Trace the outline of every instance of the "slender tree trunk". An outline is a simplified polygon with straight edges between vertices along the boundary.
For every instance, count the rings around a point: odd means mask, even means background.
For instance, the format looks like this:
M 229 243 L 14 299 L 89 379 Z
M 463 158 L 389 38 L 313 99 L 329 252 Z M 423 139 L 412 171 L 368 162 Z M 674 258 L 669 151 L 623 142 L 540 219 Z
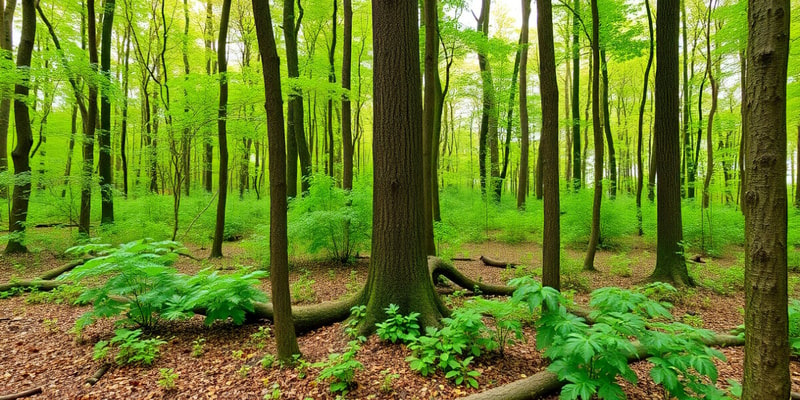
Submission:
M 5 50 L 6 56 L 10 62 L 12 51 L 13 17 L 17 0 L 7 0 L 4 8 L 1 0 L 0 0 L 0 49 Z M 10 120 L 11 96 L 2 95 L 0 98 L 0 174 L 8 170 L 8 133 Z M 0 185 L 0 198 L 7 198 L 8 194 L 8 187 L 5 185 Z M 10 91 L 10 87 L 6 88 L 4 84 L 0 91 L 5 94 L 6 90 Z
M 212 243 L 211 258 L 222 257 L 222 243 L 224 236 L 225 215 L 227 195 L 228 175 L 227 124 L 228 84 L 226 50 L 231 0 L 224 0 L 222 7 L 218 44 L 217 49 L 218 53 L 217 62 L 220 75 L 220 93 L 217 125 L 218 129 L 219 151 L 220 160 L 218 186 L 219 188 L 214 239 Z
M 22 26 L 18 49 L 16 66 L 22 77 L 22 82 L 15 85 L 14 112 L 17 144 L 11 154 L 14 167 L 14 181 L 12 197 L 12 206 L 9 218 L 9 229 L 10 234 L 4 254 L 20 253 L 27 253 L 24 234 L 28 211 L 29 197 L 31 189 L 29 155 L 33 142 L 27 99 L 29 94 L 30 77 L 29 73 L 34 45 L 36 26 L 36 12 L 33 0 L 22 0 Z
M 543 273 L 542 284 L 560 290 L 560 212 L 558 140 L 558 88 L 556 73 L 552 15 L 552 6 L 550 0 L 537 0 L 537 30 L 539 41 L 540 74 L 542 107 L 542 159 L 544 199 L 543 264 Z
M 435 84 L 435 76 L 438 75 L 439 42 L 437 0 L 423 0 L 423 14 L 425 30 L 424 46 L 424 86 L 422 132 L 422 174 L 424 219 L 423 224 L 423 238 L 426 255 L 436 255 L 433 228 L 433 206 L 432 202 L 433 176 L 432 167 L 433 163 L 434 129 L 436 115 L 437 97 L 441 94 Z
M 111 99 L 108 87 L 101 91 L 101 116 L 100 130 L 98 136 L 99 153 L 98 168 L 100 177 L 101 199 L 101 224 L 114 224 L 113 183 L 111 135 Z M 101 45 L 101 74 L 110 79 L 111 36 L 112 32 L 115 7 L 115 0 L 104 0 L 104 6 Z
M 712 101 L 709 113 L 707 127 L 707 163 L 706 174 L 703 186 L 702 209 L 708 209 L 710 200 L 709 188 L 713 173 L 714 162 L 713 151 L 714 144 L 712 135 L 713 131 L 713 124 L 718 102 L 718 84 L 715 78 L 712 64 L 713 60 L 711 50 L 711 35 L 712 21 L 711 16 L 714 6 L 714 0 L 709 5 L 708 12 L 706 38 L 707 60 L 707 72 L 712 91 Z
M 795 184 L 795 191 L 794 208 L 800 208 L 800 124 L 798 124 L 797 129 L 797 133 L 798 143 L 796 152 L 797 154 L 797 176 Z
M 292 361 L 293 355 L 300 353 L 293 324 L 288 278 L 287 200 L 286 167 L 283 112 L 280 78 L 280 63 L 273 34 L 268 0 L 252 0 L 264 81 L 265 95 L 265 107 L 267 114 L 267 127 L 269 143 L 270 219 L 270 276 L 278 359 L 285 362 Z
M 573 5 L 572 38 L 572 103 L 571 105 L 572 111 L 572 177 L 574 191 L 580 189 L 582 182 L 582 174 L 580 125 L 580 42 L 580 17 L 579 13 L 580 5 L 580 0 L 574 0 Z
M 531 0 L 522 0 L 522 25 L 520 41 L 521 51 L 520 61 L 519 92 L 520 122 L 520 131 L 521 141 L 519 178 L 519 182 L 517 192 L 517 209 L 525 209 L 528 186 L 529 164 L 529 124 L 527 102 L 527 74 L 528 52 L 529 24 L 529 19 L 531 11 Z
M 479 46 L 478 51 L 479 67 L 481 72 L 482 88 L 482 110 L 479 137 L 479 167 L 482 193 L 486 193 L 486 179 L 494 174 L 494 163 L 492 162 L 495 158 L 492 147 L 496 148 L 496 117 L 492 116 L 495 111 L 495 102 L 491 71 L 485 46 Z M 489 25 L 491 0 L 482 0 L 481 12 L 477 20 L 478 29 L 483 35 L 484 39 L 488 41 L 488 29 Z M 489 172 L 486 167 L 487 155 L 490 159 Z
M 679 170 L 680 156 L 678 111 L 680 106 L 679 99 L 679 65 L 678 44 L 680 11 L 678 2 L 659 2 L 657 6 L 656 37 L 656 50 L 655 127 L 656 157 L 658 168 L 657 219 L 657 257 L 655 270 L 649 279 L 670 282 L 678 286 L 694 284 L 687 271 L 682 245 L 682 230 Z
M 96 82 L 88 81 L 89 92 L 88 99 L 87 116 L 84 122 L 85 126 L 83 144 L 83 157 L 81 201 L 79 223 L 79 230 L 82 235 L 90 235 L 91 196 L 92 192 L 92 180 L 94 161 L 94 150 L 95 130 L 98 110 L 97 103 L 97 94 L 98 90 Z M 88 0 L 87 5 L 87 19 L 88 47 L 90 63 L 93 70 L 97 70 L 98 57 L 97 53 L 95 4 L 94 0 Z
M 590 237 L 583 265 L 584 270 L 595 270 L 594 264 L 595 254 L 600 241 L 600 215 L 602 198 L 603 158 L 604 149 L 603 130 L 600 120 L 600 67 L 599 18 L 597 0 L 591 0 L 592 18 L 592 88 L 592 121 L 594 137 L 594 185 L 593 208 Z
M 791 386 L 789 367 L 788 317 L 787 236 L 786 145 L 786 89 L 790 28 L 790 2 L 786 0 L 750 2 L 748 9 L 748 58 L 746 111 L 748 124 L 747 175 L 745 190 L 745 356 L 742 398 L 746 400 L 757 399 L 784 399 L 789 397 Z
M 190 196 L 191 180 L 191 165 L 192 133 L 189 122 L 190 118 L 189 113 L 188 91 L 186 86 L 184 86 L 184 114 L 185 120 L 181 140 L 182 174 L 184 195 Z M 182 47 L 182 58 L 184 69 L 184 82 L 188 81 L 190 72 L 189 53 L 189 37 L 190 15 L 189 11 L 188 0 L 183 0 L 184 24 L 183 37 L 181 41 Z
M 128 197 L 128 160 L 126 148 L 127 144 L 128 122 L 128 96 L 129 74 L 130 42 L 131 44 L 130 31 L 131 27 L 127 25 L 124 42 L 125 46 L 123 69 L 122 83 L 123 99 L 121 115 L 122 120 L 121 123 L 120 150 L 123 178 L 123 192 L 124 196 Z
M 688 173 L 687 168 L 693 168 L 691 158 L 692 148 L 689 136 L 690 132 L 691 109 L 691 95 L 689 78 L 688 57 L 687 15 L 685 5 L 685 0 L 681 0 L 682 33 L 683 69 L 683 101 L 682 124 L 682 134 L 683 152 L 681 168 L 681 196 L 686 198 L 688 186 L 686 178 Z
M 605 139 L 608 145 L 609 167 L 610 171 L 609 182 L 609 198 L 613 200 L 616 196 L 617 188 L 617 162 L 613 136 L 611 131 L 610 122 L 608 87 L 608 75 L 605 49 L 601 47 L 600 54 L 602 81 L 603 128 L 605 135 Z
M 513 118 L 514 100 L 516 96 L 516 92 L 518 75 L 521 52 L 521 47 L 518 47 L 516 52 L 512 75 L 511 84 L 507 109 L 506 122 L 507 120 L 506 133 L 504 147 L 504 157 L 502 170 L 499 176 L 498 182 L 495 188 L 495 197 L 499 200 L 501 197 L 503 185 L 507 174 L 511 147 L 511 139 L 513 123 Z
M 352 41 L 352 21 L 353 17 L 352 6 L 352 0 L 343 0 L 344 16 L 343 39 L 342 82 L 342 87 L 345 93 L 342 99 L 342 140 L 343 174 L 342 180 L 344 189 L 348 190 L 352 189 L 353 173 L 353 151 L 351 103 L 350 99 L 351 79 Z
M 213 13 L 212 2 L 209 0 L 206 4 L 205 36 L 204 41 L 206 53 L 206 72 L 209 76 L 213 74 L 215 70 L 214 66 L 212 45 L 213 41 Z M 213 171 L 213 144 L 211 138 L 206 138 L 203 144 L 204 148 L 203 155 L 203 181 L 204 189 L 207 193 L 212 191 Z M 224 186 L 221 190 L 223 192 Z
M 654 48 L 652 15 L 649 0 L 644 0 L 648 20 L 649 44 L 649 49 L 647 65 L 645 70 L 643 82 L 642 98 L 639 109 L 637 151 L 637 185 L 636 192 L 637 222 L 639 236 L 643 236 L 641 201 L 642 196 L 644 175 L 643 164 L 643 133 L 644 113 L 647 99 L 647 95 L 649 83 L 649 76 L 652 65 Z
M 335 156 L 335 148 L 333 122 L 335 110 L 334 109 L 333 98 L 329 96 L 327 103 L 327 153 L 327 169 L 330 176 L 335 178 L 335 170 L 334 166 Z M 328 55 L 329 69 L 328 78 L 328 82 L 332 84 L 336 82 L 335 65 L 335 51 L 337 39 L 338 11 L 338 0 L 333 0 L 332 27 L 332 37 Z

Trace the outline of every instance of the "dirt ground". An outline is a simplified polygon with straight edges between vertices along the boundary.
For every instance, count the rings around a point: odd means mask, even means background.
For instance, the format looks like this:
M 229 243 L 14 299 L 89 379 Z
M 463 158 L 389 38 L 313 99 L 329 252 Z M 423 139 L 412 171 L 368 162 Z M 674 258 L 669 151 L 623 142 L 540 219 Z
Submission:
M 80 342 L 69 332 L 75 321 L 88 308 L 53 304 L 28 304 L 26 295 L 0 300 L 0 396 L 38 387 L 43 391 L 31 399 L 263 399 L 278 393 L 282 399 L 334 399 L 326 384 L 315 382 L 320 371 L 312 368 L 305 371 L 277 368 L 263 369 L 258 362 L 264 354 L 276 352 L 273 336 L 259 342 L 251 336 L 270 321 L 240 326 L 224 322 L 205 327 L 200 316 L 184 321 L 162 322 L 156 333 L 166 342 L 153 366 L 113 366 L 93 387 L 84 382 L 101 367 L 101 362 L 92 360 L 93 346 L 98 340 L 108 340 L 113 334 L 113 321 L 101 321 L 85 330 Z M 535 348 L 533 328 L 525 328 L 526 342 L 507 348 L 504 356 L 494 354 L 479 358 L 473 363 L 479 372 L 479 390 L 455 385 L 441 374 L 424 377 L 410 370 L 404 360 L 411 352 L 402 345 L 388 345 L 371 336 L 355 357 L 366 367 L 355 374 L 357 385 L 346 397 L 352 399 L 450 399 L 505 384 L 531 375 L 547 367 L 547 362 Z M 362 284 L 367 276 L 368 260 L 364 259 L 350 266 L 316 261 L 294 260 L 291 282 L 302 280 L 306 287 L 297 302 L 312 303 L 337 299 Z M 700 286 L 684 293 L 672 313 L 679 319 L 686 314 L 698 317 L 703 327 L 724 333 L 743 323 L 744 294 L 738 290 L 723 295 Z M 540 267 L 541 252 L 538 245 L 525 244 L 513 245 L 488 242 L 465 247 L 460 255 L 472 261 L 455 261 L 455 266 L 467 276 L 480 278 L 485 283 L 501 284 L 523 270 L 486 267 L 477 257 L 484 255 L 522 265 L 529 270 Z M 634 244 L 625 253 L 632 261 L 628 273 L 611 272 L 615 254 L 603 251 L 597 253 L 597 273 L 576 273 L 580 278 L 569 280 L 568 284 L 594 289 L 606 286 L 630 287 L 642 281 L 654 268 L 655 250 Z M 328 359 L 328 354 L 343 351 L 348 341 L 341 324 L 334 324 L 303 335 L 298 340 L 304 359 L 312 363 Z M 0 283 L 14 278 L 30 278 L 68 261 L 59 253 L 41 252 L 23 257 L 0 257 Z M 667 399 L 663 389 L 649 379 L 647 362 L 637 362 L 632 365 L 639 378 L 638 385 L 623 384 L 628 399 Z M 183 257 L 176 266 L 183 272 L 191 273 L 208 266 L 223 268 L 249 261 L 237 244 L 226 244 L 226 259 L 200 262 Z M 730 379 L 741 381 L 743 367 L 743 348 L 722 348 L 727 360 L 718 362 L 721 388 Z M 165 390 L 158 384 L 160 368 L 172 368 L 178 375 L 175 390 Z M 792 361 L 793 390 L 800 391 L 800 365 Z M 736 256 L 713 260 L 718 267 L 736 264 Z M 203 339 L 203 355 L 192 357 L 193 342 Z M 575 295 L 576 303 L 586 302 L 589 296 L 580 292 Z M 189 248 L 198 258 L 208 253 L 205 249 Z M 566 257 L 580 258 L 581 252 L 567 251 Z M 262 289 L 269 291 L 269 285 L 266 281 Z

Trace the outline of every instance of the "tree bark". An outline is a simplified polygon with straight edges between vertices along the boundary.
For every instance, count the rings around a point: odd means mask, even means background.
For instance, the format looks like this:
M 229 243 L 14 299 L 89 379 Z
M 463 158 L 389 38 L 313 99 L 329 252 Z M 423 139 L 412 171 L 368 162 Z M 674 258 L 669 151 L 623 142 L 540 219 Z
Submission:
M 614 141 L 610 125 L 609 99 L 608 90 L 608 75 L 605 49 L 601 46 L 600 53 L 602 84 L 602 95 L 603 117 L 602 119 L 603 129 L 608 148 L 609 168 L 610 172 L 609 181 L 609 198 L 613 200 L 616 196 L 617 190 L 617 165 L 616 152 L 614 146 Z
M 100 129 L 98 136 L 99 153 L 98 166 L 100 180 L 99 181 L 101 192 L 101 224 L 114 224 L 113 177 L 111 161 L 112 148 L 111 143 L 111 98 L 108 87 L 104 87 L 101 92 Z M 101 74 L 110 80 L 111 36 L 112 32 L 115 7 L 115 0 L 104 0 L 104 6 L 101 42 Z
M 327 134 L 327 169 L 329 176 L 335 178 L 335 147 L 333 123 L 335 109 L 334 111 L 333 97 L 329 97 L 327 101 L 327 122 L 326 126 Z M 338 0 L 333 0 L 332 27 L 332 36 L 330 45 L 328 49 L 328 58 L 329 66 L 328 81 L 331 85 L 336 82 L 335 65 L 335 51 L 337 40 L 338 10 Z
M 224 232 L 228 179 L 227 118 L 228 84 L 226 50 L 231 0 L 223 0 L 219 36 L 217 50 L 217 62 L 220 75 L 220 92 L 217 124 L 218 128 L 219 151 L 220 163 L 219 170 L 218 189 L 219 193 L 216 214 L 216 221 L 214 238 L 212 243 L 211 258 L 222 257 L 222 243 L 224 236 Z
M 783 399 L 789 397 L 791 385 L 789 369 L 787 266 L 786 120 L 786 86 L 789 42 L 790 4 L 788 0 L 750 2 L 748 9 L 747 86 L 746 106 L 748 147 L 746 152 L 747 178 L 745 190 L 745 360 L 742 399 Z
M 543 260 L 543 275 L 542 284 L 560 290 L 560 210 L 558 140 L 558 125 L 559 121 L 558 110 L 558 86 L 556 76 L 555 56 L 551 0 L 537 0 L 537 30 L 539 41 L 540 85 L 542 104 L 542 143 L 540 156 L 542 160 L 544 201 Z
M 343 0 L 343 12 L 344 16 L 343 33 L 343 41 L 342 82 L 342 87 L 345 93 L 342 98 L 342 158 L 343 168 L 342 185 L 345 190 L 351 190 L 353 178 L 353 145 L 351 105 L 350 97 L 351 81 L 352 39 L 352 21 L 353 17 L 352 6 L 352 0 Z
M 94 163 L 94 151 L 95 131 L 98 111 L 97 102 L 98 87 L 96 82 L 89 80 L 88 85 L 87 114 L 84 122 L 84 135 L 82 148 L 83 154 L 83 161 L 81 181 L 81 196 L 79 222 L 79 232 L 83 235 L 90 235 L 91 202 L 92 188 L 92 179 Z M 95 0 L 87 0 L 87 25 L 88 47 L 90 65 L 93 70 L 97 72 L 98 56 L 97 52 Z
M 656 37 L 658 45 L 656 49 L 655 128 L 655 155 L 658 171 L 657 216 L 657 257 L 655 269 L 649 279 L 670 282 L 677 286 L 694 285 L 687 271 L 682 244 L 682 222 L 681 217 L 679 165 L 680 159 L 678 115 L 679 105 L 679 64 L 678 47 L 679 21 L 680 15 L 679 2 L 659 2 L 657 6 Z
M 281 361 L 291 361 L 293 355 L 300 353 L 293 324 L 288 279 L 288 245 L 287 230 L 286 161 L 283 112 L 280 77 L 280 63 L 274 38 L 268 0 L 253 0 L 252 3 L 264 79 L 265 102 L 269 148 L 270 216 L 270 278 L 272 289 L 272 300 L 278 357 Z
M 371 262 L 365 292 L 367 299 L 366 316 L 361 325 L 361 331 L 367 333 L 375 329 L 374 324 L 386 318 L 384 310 L 390 304 L 399 305 L 401 313 L 418 312 L 421 326 L 438 326 L 440 317 L 447 311 L 436 293 L 428 270 L 423 240 L 422 155 L 421 121 L 422 105 L 420 85 L 420 62 L 417 1 L 411 0 L 392 2 L 373 2 L 374 83 L 373 88 L 374 109 L 373 146 L 374 151 L 373 198 L 373 228 Z
M 28 211 L 29 197 L 31 189 L 29 155 L 33 142 L 29 111 L 27 102 L 29 93 L 30 76 L 29 72 L 34 44 L 36 28 L 36 11 L 34 5 L 34 0 L 22 0 L 22 26 L 16 64 L 18 70 L 22 75 L 22 82 L 15 85 L 14 112 L 17 144 L 11 155 L 13 163 L 15 176 L 12 195 L 12 205 L 9 217 L 9 230 L 10 234 L 4 254 L 27 253 L 24 235 Z
M 527 105 L 527 75 L 529 31 L 529 20 L 531 11 L 530 0 L 522 0 L 522 25 L 520 37 L 521 54 L 520 57 L 519 96 L 520 118 L 520 157 L 519 182 L 517 190 L 517 209 L 524 209 L 528 190 L 529 160 L 529 143 L 530 139 L 528 110 Z
M 712 99 L 711 107 L 709 111 L 707 126 L 707 140 L 706 153 L 707 161 L 706 174 L 703 185 L 702 208 L 706 210 L 709 206 L 710 198 L 709 189 L 711 180 L 713 175 L 714 165 L 713 149 L 714 143 L 712 138 L 714 117 L 717 109 L 718 97 L 718 83 L 715 78 L 712 64 L 713 60 L 711 50 L 711 35 L 712 21 L 711 17 L 715 2 L 713 1 L 709 4 L 708 11 L 706 38 L 707 59 L 706 72 L 708 76 L 712 91 Z
M 600 239 L 600 217 L 602 197 L 603 161 L 604 146 L 603 131 L 600 119 L 600 67 L 599 18 L 597 0 L 591 0 L 592 18 L 592 112 L 592 118 L 594 145 L 594 185 L 593 208 L 590 237 L 583 265 L 583 270 L 595 270 L 594 263 L 595 255 Z
M 641 200 L 642 196 L 644 179 L 643 158 L 643 133 L 644 113 L 647 99 L 647 95 L 649 83 L 649 76 L 652 65 L 654 48 L 652 15 L 649 0 L 644 0 L 648 20 L 649 46 L 648 59 L 644 75 L 643 84 L 642 97 L 639 109 L 637 151 L 637 181 L 636 196 L 637 218 L 638 235 L 642 237 L 643 233 L 642 221 Z
M 435 77 L 438 73 L 439 40 L 437 0 L 423 0 L 423 14 L 425 28 L 424 45 L 424 90 L 422 122 L 422 175 L 424 218 L 424 234 L 423 238 L 426 255 L 436 255 L 433 228 L 433 172 L 432 168 L 433 160 L 434 133 L 437 104 L 437 96 L 441 96 L 435 84 Z
M 572 116 L 572 172 L 573 188 L 577 191 L 582 186 L 581 140 L 580 137 L 580 50 L 579 42 L 580 38 L 580 17 L 579 13 L 580 5 L 580 0 L 574 0 L 573 5 L 572 38 L 572 102 L 571 106 Z
M 1 0 L 0 1 L 0 49 L 5 50 L 9 61 L 12 57 L 12 53 L 13 17 L 17 0 L 8 0 L 4 8 Z M 7 139 L 10 120 L 11 96 L 0 96 L 0 128 L 0 173 L 4 172 L 8 170 L 8 143 Z M 0 198 L 7 198 L 9 188 L 5 185 L 0 185 Z M 6 88 L 2 88 L 2 92 L 6 92 Z

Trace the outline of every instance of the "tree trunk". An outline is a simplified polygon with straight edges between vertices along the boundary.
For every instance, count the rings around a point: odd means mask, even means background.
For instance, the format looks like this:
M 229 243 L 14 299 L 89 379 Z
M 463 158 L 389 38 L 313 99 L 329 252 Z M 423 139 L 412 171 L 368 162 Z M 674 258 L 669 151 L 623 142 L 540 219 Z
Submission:
M 372 332 L 376 323 L 386 319 L 384 309 L 391 304 L 399 305 L 401 313 L 418 312 L 420 326 L 436 326 L 446 309 L 436 293 L 428 270 L 423 239 L 422 159 L 421 121 L 422 107 L 420 84 L 420 62 L 417 2 L 412 0 L 394 2 L 372 2 L 374 57 L 374 122 L 373 227 L 371 263 L 364 294 L 368 297 L 366 315 L 361 326 L 361 332 Z
M 206 54 L 206 72 L 209 76 L 213 74 L 215 69 L 213 65 L 213 51 L 212 47 L 213 39 L 213 22 L 212 18 L 213 14 L 212 2 L 209 0 L 206 4 L 206 19 L 205 23 L 204 42 Z M 203 184 L 204 190 L 209 193 L 212 191 L 213 171 L 213 146 L 211 138 L 205 138 L 203 145 Z
M 659 2 L 657 6 L 656 39 L 657 45 L 656 49 L 655 130 L 655 147 L 659 150 L 654 152 L 658 168 L 657 219 L 657 257 L 655 269 L 649 279 L 670 282 L 678 286 L 693 285 L 686 267 L 682 244 L 682 230 L 679 171 L 680 154 L 678 117 L 679 103 L 679 67 L 678 42 L 680 11 L 678 2 Z
M 190 112 L 187 87 L 185 85 L 184 90 L 184 116 L 186 119 L 182 133 L 181 148 L 183 189 L 186 196 L 190 196 L 191 180 L 191 148 L 192 136 L 191 126 L 189 123 L 190 117 L 189 112 Z M 184 20 L 184 36 L 181 40 L 182 44 L 182 57 L 184 69 L 184 82 L 187 81 L 190 73 L 189 54 L 189 37 L 190 15 L 189 11 L 188 0 L 183 0 Z
M 100 130 L 98 136 L 99 153 L 98 166 L 100 180 L 99 181 L 101 192 L 101 224 L 114 224 L 113 191 L 113 175 L 111 161 L 112 148 L 111 143 L 111 98 L 108 87 L 101 90 L 101 115 Z M 111 36 L 112 32 L 115 7 L 115 0 L 104 0 L 104 6 L 101 45 L 101 74 L 110 77 Z
M 707 72 L 712 91 L 712 100 L 711 107 L 709 111 L 707 126 L 707 163 L 706 174 L 703 185 L 702 208 L 707 210 L 710 200 L 709 188 L 713 173 L 714 162 L 713 153 L 713 147 L 714 143 L 712 138 L 714 117 L 717 109 L 718 95 L 718 84 L 715 78 L 712 64 L 713 60 L 711 50 L 711 35 L 712 21 L 711 16 L 714 6 L 714 2 L 709 3 L 708 12 L 706 38 L 707 60 Z
M 748 9 L 748 56 L 746 112 L 748 124 L 748 147 L 746 152 L 747 178 L 745 189 L 745 360 L 742 399 L 784 399 L 789 397 L 791 385 L 789 368 L 787 269 L 786 119 L 786 86 L 789 43 L 790 5 L 788 0 L 750 2 Z
M 29 112 L 27 103 L 29 92 L 30 77 L 29 72 L 34 44 L 36 28 L 36 11 L 34 5 L 34 0 L 22 0 L 22 26 L 18 48 L 16 67 L 22 76 L 22 82 L 15 85 L 14 112 L 17 144 L 11 154 L 14 168 L 14 181 L 12 197 L 12 206 L 9 218 L 9 229 L 10 234 L 4 254 L 20 253 L 27 253 L 24 235 L 28 211 L 29 197 L 31 189 L 29 155 L 33 141 Z
M 600 54 L 602 81 L 603 129 L 608 147 L 609 167 L 610 171 L 609 182 L 609 198 L 613 200 L 616 196 L 617 188 L 617 165 L 616 154 L 614 146 L 614 141 L 610 126 L 610 121 L 608 87 L 608 75 L 605 49 L 601 47 Z
M 9 61 L 11 60 L 12 52 L 13 17 L 16 4 L 16 0 L 8 0 L 4 7 L 2 7 L 2 0 L 0 0 L 0 49 L 5 50 Z M 8 170 L 8 151 L 7 142 L 10 119 L 11 97 L 7 96 L 0 96 L 0 127 L 0 173 L 4 172 Z M 5 185 L 0 185 L 0 198 L 7 198 L 9 188 Z M 2 93 L 10 89 L 2 88 Z
M 496 117 L 493 115 L 495 111 L 495 100 L 492 75 L 485 46 L 478 46 L 478 53 L 479 67 L 481 72 L 482 90 L 482 110 L 479 137 L 479 164 L 481 187 L 482 192 L 486 193 L 486 183 L 487 177 L 493 178 L 495 173 L 496 168 L 495 163 L 497 159 L 495 154 L 497 145 L 496 140 Z M 478 31 L 482 33 L 484 39 L 488 41 L 488 34 L 491 0 L 482 0 L 481 12 L 477 20 Z M 486 157 L 490 158 L 489 170 L 487 171 L 486 164 Z M 493 179 L 490 179 L 490 185 L 494 185 Z
M 79 230 L 82 235 L 90 235 L 90 230 L 91 200 L 92 188 L 92 179 L 94 163 L 94 149 L 95 131 L 98 110 L 97 103 L 97 94 L 98 90 L 97 83 L 89 79 L 88 84 L 87 114 L 84 121 L 83 156 L 83 163 L 81 181 L 81 197 L 79 223 Z M 98 57 L 97 52 L 95 2 L 94 0 L 88 0 L 87 5 L 87 29 L 89 57 L 91 68 L 96 71 L 97 69 Z
M 218 200 L 216 214 L 216 221 L 214 238 L 212 243 L 211 258 L 222 257 L 222 242 L 224 238 L 224 232 L 228 179 L 228 157 L 227 134 L 227 118 L 228 84 L 226 50 L 231 0 L 224 0 L 222 7 L 218 44 L 217 49 L 218 53 L 217 57 L 218 68 L 220 75 L 220 92 L 217 124 L 218 128 L 219 152 L 220 160 L 218 186 Z
M 643 236 L 641 201 L 642 196 L 644 175 L 643 164 L 643 133 L 644 113 L 646 104 L 649 81 L 649 76 L 652 65 L 654 47 L 653 34 L 652 12 L 650 7 L 649 0 L 645 0 L 645 7 L 648 19 L 649 47 L 648 60 L 644 75 L 643 84 L 642 98 L 639 109 L 638 128 L 637 153 L 637 184 L 636 195 L 637 217 L 638 232 L 639 236 Z
M 582 172 L 580 126 L 580 42 L 580 17 L 579 13 L 580 5 L 580 0 L 574 0 L 573 5 L 572 38 L 572 102 L 571 106 L 572 112 L 572 172 L 573 188 L 577 191 L 582 186 Z
M 277 347 L 278 359 L 285 362 L 292 361 L 292 356 L 300 353 L 293 324 L 288 279 L 287 199 L 286 192 L 286 158 L 284 136 L 284 127 L 280 77 L 280 63 L 273 34 L 268 0 L 252 0 L 253 10 L 257 32 L 258 44 L 261 55 L 266 100 L 265 104 L 269 145 L 270 217 L 270 277 L 272 289 L 272 300 Z
M 343 38 L 342 87 L 345 93 L 342 98 L 342 159 L 343 166 L 342 185 L 345 190 L 351 190 L 353 178 L 353 145 L 351 105 L 350 97 L 351 81 L 352 37 L 352 20 L 353 16 L 352 7 L 352 0 L 343 0 L 344 15 Z
M 600 67 L 599 18 L 597 0 L 591 0 L 592 18 L 592 112 L 592 119 L 594 142 L 594 185 L 593 208 L 590 237 L 583 265 L 584 270 L 595 270 L 594 263 L 595 255 L 600 239 L 600 216 L 602 197 L 603 161 L 604 146 L 603 131 L 600 120 Z
M 530 138 L 527 102 L 527 67 L 528 59 L 529 19 L 531 11 L 530 0 L 522 0 L 522 24 L 520 40 L 521 52 L 520 58 L 519 95 L 520 119 L 520 135 L 521 139 L 519 181 L 517 192 L 517 209 L 524 209 L 528 190 L 529 160 L 529 142 Z
M 681 193 L 682 197 L 686 197 L 686 190 L 688 186 L 686 182 L 687 168 L 691 168 L 691 160 L 689 156 L 692 152 L 692 146 L 689 138 L 691 114 L 690 110 L 691 104 L 691 95 L 689 78 L 688 57 L 687 15 L 685 5 L 685 0 L 681 0 L 682 33 L 683 69 L 683 100 L 682 123 L 683 159 L 681 166 Z M 686 189 L 683 185 L 687 185 Z
M 329 175 L 334 178 L 336 176 L 334 167 L 335 153 L 335 147 L 333 121 L 335 112 L 333 102 L 333 98 L 329 97 L 327 101 L 327 123 L 326 127 L 327 133 L 327 170 Z M 328 53 L 329 70 L 328 77 L 328 81 L 331 85 L 336 82 L 335 65 L 335 51 L 337 39 L 338 11 L 338 0 L 333 0 L 332 27 L 332 38 Z
M 424 84 L 422 139 L 422 175 L 424 219 L 423 224 L 423 238 L 426 255 L 436 255 L 433 228 L 433 206 L 432 202 L 433 178 L 433 172 L 432 168 L 433 162 L 432 152 L 434 144 L 434 133 L 437 104 L 437 97 L 440 93 L 434 82 L 435 78 L 438 74 L 439 42 L 437 0 L 423 0 L 423 14 L 425 30 L 424 43 Z
M 558 88 L 556 73 L 552 15 L 552 6 L 550 0 L 537 0 L 537 30 L 539 42 L 540 75 L 542 107 L 542 150 L 540 156 L 542 158 L 544 201 L 543 260 L 543 271 L 542 284 L 560 290 L 560 212 L 558 138 Z
M 127 26 L 124 41 L 125 45 L 124 56 L 124 61 L 122 81 L 123 101 L 122 105 L 121 118 L 120 150 L 121 164 L 123 176 L 123 194 L 126 198 L 128 194 L 128 163 L 127 152 L 128 114 L 128 98 L 130 45 L 131 41 L 130 34 L 131 27 Z M 76 111 L 73 108 L 73 113 Z
M 500 172 L 498 181 L 495 187 L 495 196 L 498 202 L 501 197 L 503 185 L 507 174 L 510 154 L 513 118 L 514 101 L 516 94 L 517 83 L 520 59 L 522 50 L 520 45 L 516 52 L 512 75 L 510 92 L 507 107 L 507 112 L 506 119 L 507 123 L 506 130 L 506 134 L 504 142 L 504 151 L 502 171 Z
M 800 124 L 798 124 L 797 129 L 797 136 L 798 140 L 797 151 L 797 174 L 795 186 L 795 191 L 794 208 L 800 208 Z

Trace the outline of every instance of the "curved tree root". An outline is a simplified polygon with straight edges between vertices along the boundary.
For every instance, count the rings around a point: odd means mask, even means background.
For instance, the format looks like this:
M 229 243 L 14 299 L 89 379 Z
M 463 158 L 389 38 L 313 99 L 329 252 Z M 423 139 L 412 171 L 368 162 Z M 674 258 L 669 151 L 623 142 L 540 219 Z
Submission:
M 34 387 L 36 388 L 29 389 L 21 392 L 10 394 L 4 395 L 0 395 L 0 400 L 13 400 L 25 397 L 27 397 L 42 393 L 42 387 Z
M 550 394 L 558 390 L 568 382 L 558 380 L 558 375 L 547 370 L 543 370 L 527 378 L 465 397 L 464 400 L 518 400 L 533 399 Z M 711 339 L 704 341 L 707 346 L 723 347 L 740 346 L 744 345 L 744 339 L 737 336 L 725 335 L 717 335 Z M 636 352 L 628 356 L 628 363 L 643 359 L 648 356 L 645 348 L 637 342 L 634 342 Z
M 498 260 L 485 256 L 481 255 L 483 256 L 480 256 L 480 260 L 487 266 L 502 268 L 510 267 L 514 267 L 516 264 Z
M 457 285 L 463 288 L 474 292 L 479 291 L 483 294 L 488 295 L 510 296 L 514 292 L 515 288 L 510 286 L 492 285 L 472 280 L 464 275 L 451 264 L 444 261 L 436 257 L 428 257 L 428 263 L 429 269 L 433 282 L 437 282 L 440 276 L 447 278 Z
M 347 319 L 350 315 L 350 309 L 355 306 L 363 303 L 363 293 L 360 292 L 340 300 L 305 306 L 292 306 L 292 316 L 296 333 L 303 333 Z M 273 308 L 271 303 L 255 303 L 253 312 L 248 314 L 246 320 L 252 322 L 261 319 L 273 320 Z M 198 314 L 204 314 L 203 310 L 194 310 Z

